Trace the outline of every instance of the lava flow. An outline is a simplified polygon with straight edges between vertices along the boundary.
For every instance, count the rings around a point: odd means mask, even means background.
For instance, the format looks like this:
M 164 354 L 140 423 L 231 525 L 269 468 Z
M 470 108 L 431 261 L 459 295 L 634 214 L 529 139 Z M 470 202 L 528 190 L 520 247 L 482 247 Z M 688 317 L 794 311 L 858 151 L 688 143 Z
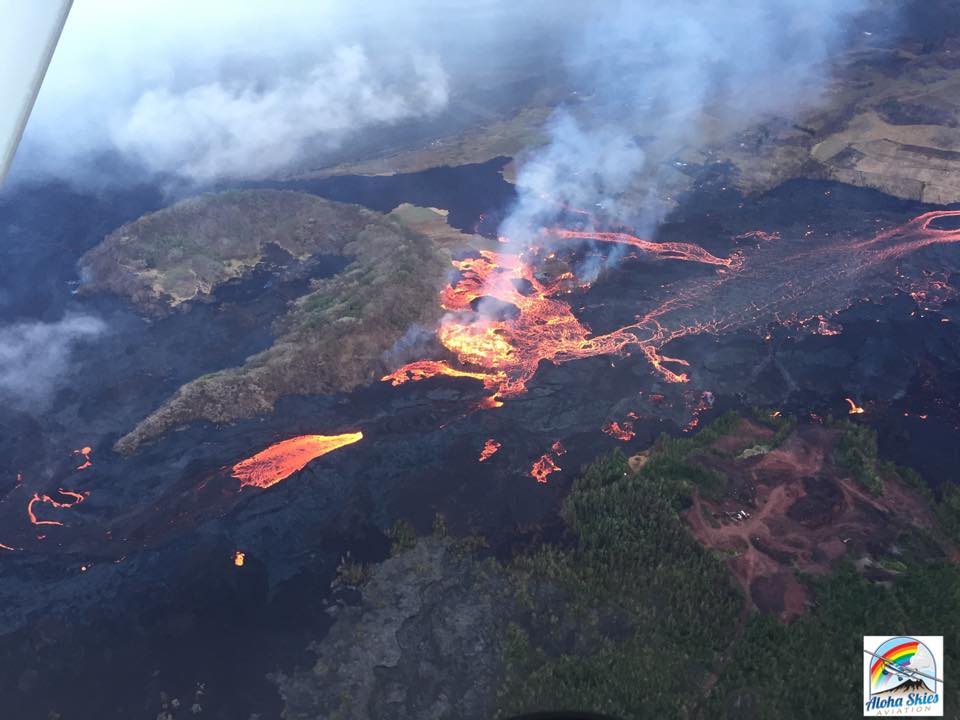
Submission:
M 865 412 L 863 407 L 859 406 L 850 398 L 844 398 L 850 407 L 848 413 L 849 414 L 862 414 Z
M 687 361 L 665 355 L 663 349 L 678 338 L 706 333 L 719 334 L 744 328 L 758 330 L 774 323 L 829 336 L 843 331 L 828 318 L 866 297 L 905 291 L 899 274 L 891 278 L 885 273 L 897 259 L 931 245 L 960 242 L 960 230 L 931 227 L 937 219 L 960 217 L 960 210 L 927 212 L 902 225 L 860 240 L 809 232 L 795 239 L 758 231 L 742 235 L 764 240 L 753 249 L 721 259 L 695 244 L 674 242 L 655 243 L 624 233 L 546 230 L 545 236 L 557 239 L 590 240 L 632 246 L 660 259 L 681 260 L 715 266 L 718 271 L 711 277 L 686 278 L 646 290 L 633 321 L 605 334 L 594 334 L 557 295 L 589 287 L 566 272 L 545 280 L 535 265 L 540 253 L 535 247 L 523 255 L 481 250 L 477 256 L 452 262 L 459 273 L 456 281 L 442 290 L 439 304 L 448 312 L 437 330 L 437 339 L 458 361 L 422 360 L 407 365 L 382 378 L 395 384 L 443 375 L 479 380 L 490 394 L 478 407 L 497 407 L 503 400 L 524 392 L 542 360 L 557 364 L 577 359 L 639 351 L 662 380 L 676 384 L 688 381 Z
M 552 473 L 562 470 L 556 463 L 554 457 L 559 457 L 565 454 L 567 451 L 564 445 L 559 441 L 555 441 L 551 446 L 550 452 L 543 454 L 533 465 L 529 474 L 539 483 L 547 483 L 547 477 Z
M 623 441 L 629 441 L 635 436 L 635 432 L 633 422 L 625 420 L 622 424 L 616 421 L 612 421 L 605 424 L 601 429 L 604 433 L 616 439 Z
M 552 473 L 562 469 L 557 465 L 551 455 L 548 453 L 543 455 L 535 462 L 530 471 L 530 475 L 535 478 L 538 483 L 547 483 L 547 477 Z
M 42 495 L 35 493 L 27 505 L 27 513 L 31 524 L 39 526 L 44 525 L 62 526 L 64 523 L 53 520 L 44 520 L 38 519 L 34 511 L 34 504 L 41 503 L 49 504 L 55 508 L 70 508 L 83 502 L 87 497 L 83 494 L 62 489 L 58 489 L 58 493 L 64 496 L 72 499 L 72 501 L 58 501 L 46 494 Z
M 720 258 L 713 255 L 700 246 L 688 243 L 670 242 L 658 243 L 642 239 L 626 233 L 614 232 L 595 232 L 564 230 L 547 230 L 547 234 L 551 236 L 566 239 L 574 239 L 589 240 L 627 245 L 635 247 L 664 259 L 695 262 L 735 269 L 741 265 L 742 260 L 738 255 L 734 255 L 729 258 Z
M 493 439 L 487 439 L 479 457 L 479 462 L 483 462 L 488 459 L 500 449 L 501 443 Z
M 361 431 L 332 436 L 318 435 L 303 435 L 279 442 L 248 458 L 239 462 L 232 467 L 232 477 L 241 481 L 241 486 L 253 486 L 265 489 L 283 480 L 304 467 L 312 460 L 347 445 L 357 442 L 364 437 Z
M 91 456 L 92 448 L 88 446 L 74 450 L 72 454 L 82 456 L 84 460 L 75 470 L 83 470 L 92 466 Z
M 472 378 L 483 382 L 485 388 L 493 392 L 493 402 L 522 393 L 542 360 L 558 363 L 576 359 L 621 352 L 629 345 L 639 345 L 654 367 L 661 368 L 664 362 L 682 362 L 660 356 L 652 341 L 664 335 L 655 320 L 644 321 L 604 335 L 594 335 L 574 314 L 570 305 L 553 297 L 568 286 L 572 275 L 566 273 L 551 282 L 542 282 L 535 274 L 532 264 L 519 255 L 483 250 L 476 256 L 452 262 L 460 273 L 458 281 L 441 292 L 441 306 L 450 313 L 437 331 L 439 342 L 456 355 L 462 365 L 478 369 L 459 369 L 439 360 L 422 360 L 411 363 L 382 378 L 394 385 L 441 375 Z M 637 246 L 671 259 L 682 259 L 735 269 L 740 261 L 717 258 L 698 246 L 682 243 L 651 243 L 623 233 L 590 234 L 554 230 L 555 237 L 599 240 Z M 516 309 L 510 317 L 498 318 L 484 311 L 484 303 L 491 301 Z M 686 377 L 663 368 L 661 372 L 669 381 L 682 382 Z

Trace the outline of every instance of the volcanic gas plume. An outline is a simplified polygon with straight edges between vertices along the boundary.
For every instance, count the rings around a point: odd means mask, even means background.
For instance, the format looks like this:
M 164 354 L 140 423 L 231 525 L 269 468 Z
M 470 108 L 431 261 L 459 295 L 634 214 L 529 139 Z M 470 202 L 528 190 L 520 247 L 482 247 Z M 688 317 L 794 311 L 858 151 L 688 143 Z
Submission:
M 283 480 L 304 467 L 312 460 L 347 445 L 357 442 L 364 437 L 361 431 L 331 436 L 319 435 L 306 435 L 294 437 L 274 444 L 252 456 L 235 464 L 232 468 L 232 477 L 241 481 L 241 486 L 253 486 L 265 489 Z
M 542 360 L 558 363 L 600 355 L 640 352 L 664 381 L 676 383 L 687 382 L 686 360 L 666 356 L 662 351 L 669 342 L 688 335 L 727 332 L 744 328 L 757 329 L 774 322 L 827 335 L 841 331 L 826 319 L 867 295 L 913 289 L 912 283 L 930 287 L 929 278 L 911 279 L 887 272 L 896 260 L 930 245 L 960 242 L 960 229 L 942 229 L 931 226 L 938 220 L 960 217 L 960 210 L 928 212 L 904 224 L 860 240 L 808 233 L 792 242 L 776 234 L 757 230 L 738 237 L 759 238 L 758 248 L 722 259 L 691 243 L 657 243 L 621 233 L 545 230 L 546 238 L 599 241 L 636 247 L 651 259 L 695 262 L 717 267 L 713 277 L 681 280 L 661 286 L 637 311 L 634 321 L 605 334 L 593 334 L 559 295 L 586 286 L 568 271 L 550 280 L 541 279 L 542 254 L 535 247 L 520 255 L 481 250 L 476 257 L 453 261 L 459 277 L 441 292 L 440 305 L 448 312 L 437 331 L 438 341 L 458 359 L 458 367 L 441 360 L 421 360 L 404 366 L 383 378 L 395 384 L 442 375 L 477 379 L 492 393 L 484 404 L 489 407 L 524 392 Z M 491 300 L 516 310 L 507 316 L 484 312 L 484 303 Z M 557 468 L 545 454 L 534 474 L 539 481 Z

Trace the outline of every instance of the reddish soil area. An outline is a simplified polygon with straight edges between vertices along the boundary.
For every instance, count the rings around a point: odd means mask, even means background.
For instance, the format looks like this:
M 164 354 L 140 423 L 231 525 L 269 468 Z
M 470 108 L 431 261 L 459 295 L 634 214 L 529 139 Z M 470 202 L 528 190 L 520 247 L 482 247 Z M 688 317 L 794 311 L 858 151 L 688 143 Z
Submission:
M 895 477 L 885 477 L 885 493 L 876 498 L 829 460 L 839 431 L 816 425 L 799 426 L 775 451 L 740 459 L 741 450 L 769 441 L 772 432 L 745 420 L 738 431 L 695 455 L 691 459 L 728 477 L 727 491 L 720 501 L 710 501 L 697 493 L 684 517 L 696 537 L 706 546 L 723 553 L 734 576 L 756 608 L 789 619 L 803 613 L 809 600 L 807 587 L 797 578 L 797 571 L 815 575 L 828 573 L 836 561 L 846 556 L 869 574 L 889 573 L 874 562 L 882 558 L 896 558 L 901 551 L 898 544 L 911 527 L 936 528 L 927 502 Z M 956 556 L 955 549 L 944 546 L 945 552 Z

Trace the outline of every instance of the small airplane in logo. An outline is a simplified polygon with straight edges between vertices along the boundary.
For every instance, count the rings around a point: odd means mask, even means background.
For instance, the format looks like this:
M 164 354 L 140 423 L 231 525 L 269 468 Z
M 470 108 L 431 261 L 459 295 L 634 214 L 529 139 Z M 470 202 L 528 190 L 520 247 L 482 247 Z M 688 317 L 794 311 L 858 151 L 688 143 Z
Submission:
M 898 683 L 907 678 L 921 682 L 925 679 L 943 683 L 942 679 L 921 672 L 892 662 L 865 649 L 864 652 L 868 655 L 878 660 L 883 664 L 884 672 L 888 674 L 896 674 Z

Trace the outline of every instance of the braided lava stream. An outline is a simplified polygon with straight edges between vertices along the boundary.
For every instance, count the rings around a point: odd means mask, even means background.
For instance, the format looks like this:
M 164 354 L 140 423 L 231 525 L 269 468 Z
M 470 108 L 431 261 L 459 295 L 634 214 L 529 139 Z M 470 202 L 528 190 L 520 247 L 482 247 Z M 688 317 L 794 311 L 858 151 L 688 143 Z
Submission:
M 835 314 L 866 295 L 866 282 L 902 289 L 878 277 L 895 261 L 926 246 L 960 242 L 960 230 L 931 227 L 936 220 L 960 217 L 960 209 L 928 212 L 900 226 L 884 230 L 865 240 L 811 236 L 791 242 L 775 234 L 761 233 L 767 241 L 748 254 L 719 258 L 697 245 L 686 243 L 655 243 L 624 233 L 544 230 L 545 239 L 585 240 L 631 246 L 657 259 L 686 261 L 717 267 L 713 277 L 682 280 L 656 288 L 649 307 L 640 308 L 633 322 L 605 334 L 593 334 L 558 295 L 586 286 L 568 271 L 551 280 L 538 279 L 538 248 L 521 255 L 483 250 L 476 256 L 452 262 L 460 277 L 441 292 L 440 305 L 448 312 L 436 331 L 437 340 L 457 358 L 457 366 L 445 360 L 425 359 L 410 363 L 381 378 L 395 385 L 442 375 L 477 379 L 491 393 L 479 407 L 491 407 L 524 392 L 542 360 L 558 363 L 595 356 L 642 352 L 654 372 L 670 383 L 688 382 L 685 360 L 665 356 L 663 350 L 668 343 L 686 335 L 723 332 L 772 323 L 803 325 L 813 319 L 822 327 L 825 314 Z M 515 310 L 509 317 L 501 317 L 487 309 L 488 298 Z M 905 279 L 897 272 L 896 282 Z

